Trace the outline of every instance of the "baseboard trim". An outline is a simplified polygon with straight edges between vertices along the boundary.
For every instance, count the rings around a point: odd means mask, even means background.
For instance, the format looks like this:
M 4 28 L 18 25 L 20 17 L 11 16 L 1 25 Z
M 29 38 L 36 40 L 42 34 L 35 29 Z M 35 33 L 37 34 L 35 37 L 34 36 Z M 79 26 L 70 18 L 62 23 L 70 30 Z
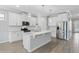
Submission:
M 22 39 L 18 40 L 9 40 L 9 43 L 11 43 L 22 40 Z
M 4 41 L 0 42 L 1 43 L 5 43 L 10 41 Z

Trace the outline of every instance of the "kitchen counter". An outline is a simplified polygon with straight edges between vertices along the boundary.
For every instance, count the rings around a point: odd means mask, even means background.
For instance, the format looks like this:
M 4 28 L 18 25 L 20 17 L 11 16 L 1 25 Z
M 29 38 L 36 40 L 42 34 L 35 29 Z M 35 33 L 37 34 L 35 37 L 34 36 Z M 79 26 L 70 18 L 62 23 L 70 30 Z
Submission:
M 33 38 L 35 38 L 35 36 L 40 35 L 42 35 L 50 32 L 52 31 L 43 31 L 41 32 L 32 32 Z
M 43 31 L 41 32 L 27 32 L 23 33 L 23 44 L 24 48 L 28 50 L 28 52 L 31 52 L 44 45 L 51 41 L 51 31 Z
M 38 35 L 43 34 L 48 32 L 52 32 L 50 31 L 43 31 L 39 32 L 31 32 L 35 35 Z

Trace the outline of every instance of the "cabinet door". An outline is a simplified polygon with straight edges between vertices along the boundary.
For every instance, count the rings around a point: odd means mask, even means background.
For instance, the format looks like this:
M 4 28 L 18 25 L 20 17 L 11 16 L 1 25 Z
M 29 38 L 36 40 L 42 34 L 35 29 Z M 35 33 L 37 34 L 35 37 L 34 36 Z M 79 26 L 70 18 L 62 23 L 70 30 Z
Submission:
M 24 21 L 28 20 L 28 18 L 26 14 L 21 14 L 21 20 Z
M 36 17 L 30 17 L 30 21 L 28 22 L 30 22 L 30 26 L 35 26 L 36 24 Z
M 12 42 L 17 41 L 22 39 L 21 35 L 22 37 L 21 32 L 15 32 L 17 31 L 13 32 L 9 32 L 9 41 Z
M 17 22 L 16 17 L 16 13 L 9 13 L 9 25 L 12 25 L 10 26 L 16 25 L 16 20 Z
M 22 19 L 21 14 L 16 14 L 16 21 L 17 19 L 16 23 L 18 24 L 15 25 L 20 26 L 22 25 Z
M 17 40 L 17 36 L 16 32 L 9 32 L 9 41 L 12 42 L 16 41 Z
M 17 34 L 17 40 L 22 40 L 22 36 L 21 31 L 18 31 Z
M 21 14 L 13 13 L 9 13 L 9 25 L 14 26 L 21 26 L 22 22 L 23 19 Z

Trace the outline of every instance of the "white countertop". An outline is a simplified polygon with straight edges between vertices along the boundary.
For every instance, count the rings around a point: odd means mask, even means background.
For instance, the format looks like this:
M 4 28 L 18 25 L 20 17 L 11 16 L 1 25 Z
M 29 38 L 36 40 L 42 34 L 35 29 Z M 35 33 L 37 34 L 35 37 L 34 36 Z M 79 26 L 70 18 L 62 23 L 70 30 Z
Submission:
M 51 32 L 52 31 L 48 30 L 47 31 L 35 32 L 28 32 L 24 33 L 24 35 L 28 34 L 26 35 L 32 35 L 34 39 L 36 35 L 39 35 Z
M 38 35 L 42 34 L 47 33 L 52 31 L 43 31 L 39 32 L 32 32 L 32 34 L 37 35 Z

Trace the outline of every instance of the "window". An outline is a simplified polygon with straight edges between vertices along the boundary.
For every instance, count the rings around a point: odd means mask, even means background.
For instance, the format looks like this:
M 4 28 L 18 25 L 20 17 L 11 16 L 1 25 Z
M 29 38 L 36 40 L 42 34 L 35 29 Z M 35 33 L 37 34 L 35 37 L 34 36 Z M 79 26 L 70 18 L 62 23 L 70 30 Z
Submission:
M 4 19 L 4 14 L 0 14 L 0 21 L 3 21 Z

